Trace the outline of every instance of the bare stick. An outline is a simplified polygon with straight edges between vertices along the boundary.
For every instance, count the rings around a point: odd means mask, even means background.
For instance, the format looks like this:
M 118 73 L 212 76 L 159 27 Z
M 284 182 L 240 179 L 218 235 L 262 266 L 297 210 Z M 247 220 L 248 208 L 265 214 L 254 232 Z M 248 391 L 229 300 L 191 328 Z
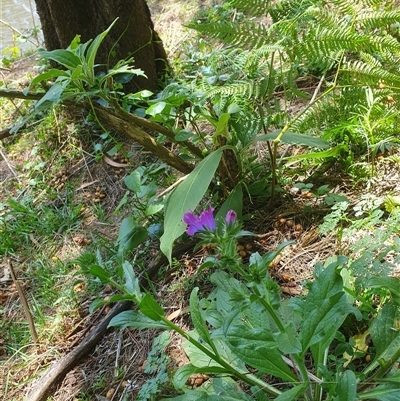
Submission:
M 8 260 L 8 266 L 11 273 L 12 279 L 16 287 L 19 294 L 20 299 L 28 322 L 30 331 L 34 342 L 38 344 L 38 338 L 33 319 L 31 314 L 30 311 L 28 303 L 22 288 L 17 279 L 13 269 L 12 264 L 10 260 Z
M 17 180 L 19 183 L 20 181 L 18 177 L 18 176 L 5 155 L 2 150 L 2 146 L 0 144 L 0 154 L 2 158 L 3 158 L 9 169 L 14 176 Z M 1 136 L 0 139 L 1 141 Z

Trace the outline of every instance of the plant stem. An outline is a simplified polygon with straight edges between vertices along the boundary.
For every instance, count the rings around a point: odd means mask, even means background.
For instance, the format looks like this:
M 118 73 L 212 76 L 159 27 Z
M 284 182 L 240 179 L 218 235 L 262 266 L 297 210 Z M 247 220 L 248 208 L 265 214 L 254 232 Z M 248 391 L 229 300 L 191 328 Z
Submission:
M 161 316 L 161 320 L 170 327 L 170 328 L 178 333 L 210 358 L 226 369 L 229 373 L 239 379 L 248 384 L 252 386 L 258 386 L 266 393 L 273 396 L 277 396 L 281 394 L 281 391 L 277 390 L 272 386 L 266 383 L 262 380 L 251 374 L 239 372 L 229 363 L 223 359 L 218 355 L 216 355 L 211 351 L 199 342 L 197 341 L 178 326 L 173 323 L 166 318 Z

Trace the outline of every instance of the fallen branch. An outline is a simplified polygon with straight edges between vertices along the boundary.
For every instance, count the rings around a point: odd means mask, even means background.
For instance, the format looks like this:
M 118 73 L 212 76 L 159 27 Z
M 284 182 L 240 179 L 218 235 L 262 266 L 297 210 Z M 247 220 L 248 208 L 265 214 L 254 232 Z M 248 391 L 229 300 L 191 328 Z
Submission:
M 32 317 L 28 303 L 21 285 L 20 284 L 16 276 L 12 265 L 11 260 L 7 260 L 9 271 L 10 269 L 11 276 L 15 286 L 17 289 L 23 308 L 28 323 L 32 338 L 34 342 L 34 343 L 38 343 L 38 337 L 35 326 L 34 321 Z
M 62 381 L 68 372 L 81 362 L 99 342 L 110 329 L 108 329 L 109 323 L 113 317 L 133 306 L 131 302 L 125 301 L 116 304 L 108 314 L 92 332 L 75 348 L 49 368 L 36 382 L 31 390 L 27 394 L 26 399 L 30 401 L 44 401 L 55 391 L 57 387 Z M 151 280 L 156 274 L 161 266 L 168 262 L 165 256 L 160 253 L 147 270 L 145 275 L 142 276 L 139 281 L 141 286 L 146 287 L 149 279 Z M 195 246 L 195 240 L 176 246 L 173 252 L 173 256 L 177 257 Z
M 193 166 L 171 152 L 161 144 L 156 141 L 155 138 L 142 129 L 142 128 L 163 134 L 171 141 L 177 144 L 174 132 L 159 124 L 124 111 L 118 104 L 113 105 L 109 108 L 97 105 L 92 107 L 88 102 L 83 102 L 79 104 L 74 104 L 74 106 L 81 106 L 89 112 L 94 111 L 100 122 L 107 128 L 121 133 L 133 139 L 161 160 L 184 174 L 188 174 L 193 170 Z M 34 100 L 40 100 L 46 93 L 38 93 L 26 92 L 4 89 L 0 89 L 0 97 L 25 99 Z M 193 155 L 203 159 L 202 151 L 189 141 L 181 141 L 178 145 L 187 147 Z M 0 131 L 0 139 L 2 139 L 1 134 L 4 131 L 4 137 L 9 136 L 9 129 Z M 67 100 L 64 104 L 68 105 L 72 102 Z

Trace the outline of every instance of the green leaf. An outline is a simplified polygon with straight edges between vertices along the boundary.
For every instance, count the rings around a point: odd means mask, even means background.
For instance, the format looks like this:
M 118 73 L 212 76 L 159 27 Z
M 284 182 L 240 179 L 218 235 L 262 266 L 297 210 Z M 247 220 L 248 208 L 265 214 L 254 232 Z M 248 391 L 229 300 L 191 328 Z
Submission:
M 190 361 L 193 365 L 199 368 L 208 367 L 217 367 L 221 369 L 224 367 L 221 365 L 198 348 L 191 342 L 187 340 L 183 340 L 182 346 Z M 219 351 L 219 357 L 229 362 L 230 366 L 235 369 L 243 373 L 248 373 L 245 364 L 231 352 L 231 350 L 227 347 L 225 342 L 218 337 L 213 338 L 214 345 Z M 194 330 L 187 333 L 189 336 L 195 340 L 199 340 L 199 334 Z M 212 353 L 214 353 L 210 346 L 206 344 L 201 344 L 206 348 Z
M 357 380 L 355 375 L 353 371 L 347 370 L 339 377 L 338 382 L 336 386 L 336 396 L 335 401 L 354 401 L 359 400 L 356 393 L 357 387 Z
M 90 304 L 89 309 L 89 313 L 93 313 L 95 310 L 104 305 L 108 303 L 109 302 L 101 299 L 96 299 Z
M 89 267 L 88 272 L 93 275 L 100 279 L 103 282 L 109 282 L 111 275 L 104 269 L 100 266 L 96 265 L 93 265 Z
M 152 105 L 146 110 L 146 114 L 150 115 L 151 116 L 155 116 L 162 113 L 166 107 L 167 106 L 166 102 L 162 101 L 160 101 Z
M 139 305 L 140 311 L 146 316 L 155 321 L 160 321 L 163 316 L 164 318 L 164 312 L 162 308 L 161 307 L 150 294 L 146 294 L 143 298 Z
M 190 311 L 191 319 L 195 329 L 198 333 L 203 341 L 210 345 L 213 349 L 215 354 L 217 352 L 213 346 L 208 329 L 202 317 L 199 304 L 199 299 L 197 295 L 199 289 L 197 287 L 192 290 L 190 297 Z
M 69 75 L 68 73 L 62 70 L 56 69 L 51 69 L 39 75 L 32 79 L 28 88 L 24 89 L 23 93 L 25 94 L 30 90 L 28 89 L 35 86 L 40 82 L 49 80 L 54 78 L 58 78 L 60 76 L 68 77 Z
M 124 182 L 128 189 L 132 191 L 133 192 L 139 193 L 141 190 L 141 177 L 140 173 L 136 170 L 131 173 L 131 174 L 124 178 Z
M 230 114 L 234 114 L 240 112 L 241 110 L 240 106 L 238 104 L 234 103 L 233 103 L 229 105 L 228 108 L 227 112 Z
M 343 261 L 339 260 L 332 263 L 323 270 L 318 276 L 312 286 L 305 300 L 296 299 L 292 299 L 290 305 L 300 312 L 303 317 L 304 321 L 299 335 L 299 339 L 302 345 L 303 355 L 306 353 L 308 348 L 313 345 L 319 343 L 319 347 L 313 348 L 314 358 L 319 358 L 319 355 L 314 355 L 327 348 L 333 339 L 336 332 L 341 325 L 348 314 L 353 313 L 358 319 L 360 316 L 360 312 L 352 306 L 352 302 L 348 298 L 343 290 L 343 280 L 338 270 Z
M 124 218 L 121 224 L 117 241 L 119 244 L 119 251 L 128 250 L 132 250 L 142 243 L 146 240 L 148 235 L 147 230 L 143 227 L 139 226 L 133 216 L 128 217 Z
M 163 400 L 168 401 L 253 401 L 253 398 L 244 392 L 234 380 L 229 377 L 221 377 L 213 378 L 208 381 L 206 386 L 202 386 L 202 390 L 191 390 L 186 392 L 183 395 Z
M 187 130 L 180 130 L 175 136 L 175 140 L 178 141 L 185 141 L 193 137 L 194 135 L 195 134 L 191 131 Z
M 338 145 L 330 149 L 324 151 L 307 153 L 297 155 L 289 156 L 282 159 L 284 160 L 288 160 L 292 161 L 303 160 L 322 159 L 336 157 L 340 155 L 345 145 Z
M 117 17 L 111 24 L 108 28 L 97 36 L 91 43 L 87 50 L 85 61 L 85 65 L 83 65 L 85 70 L 85 74 L 89 80 L 93 83 L 95 76 L 94 65 L 95 67 L 95 58 L 99 47 L 106 36 L 114 25 L 118 19 Z
M 282 379 L 291 382 L 299 380 L 283 360 L 278 348 L 278 344 L 273 337 L 271 330 L 266 326 L 268 319 L 267 315 L 262 311 L 257 303 L 253 303 L 247 308 L 242 308 L 235 310 L 229 315 L 225 317 L 223 330 L 230 349 L 240 360 L 254 368 Z M 263 325 L 259 325 L 262 321 Z
M 369 400 L 392 401 L 398 401 L 400 392 L 400 383 L 386 383 L 376 387 L 375 389 L 359 394 L 358 393 L 358 398 L 362 400 L 366 400 L 371 401 Z
M 125 285 L 124 286 L 126 291 L 130 294 L 135 296 L 137 300 L 137 302 L 139 302 L 142 296 L 142 294 L 140 290 L 139 281 L 135 273 L 131 264 L 127 261 L 125 261 L 122 266 L 123 268 L 123 272 L 125 281 Z
M 241 220 L 242 216 L 243 200 L 243 194 L 242 185 L 238 183 L 231 192 L 228 197 L 224 202 L 216 215 L 216 219 L 224 220 L 228 211 L 233 210 L 236 212 L 238 220 Z
M 302 350 L 301 344 L 298 339 L 298 334 L 292 322 L 289 322 L 285 328 L 285 332 L 281 333 L 279 332 L 273 335 L 278 344 L 280 351 L 285 354 L 293 354 L 300 353 Z
M 371 338 L 376 349 L 376 356 L 373 362 L 365 369 L 363 373 L 366 373 L 373 370 L 378 364 L 391 360 L 395 354 L 397 354 L 400 348 L 400 332 L 399 328 L 400 314 L 399 307 L 393 303 L 387 303 L 381 310 L 378 315 L 373 321 L 370 328 L 370 332 Z M 393 361 L 394 364 L 397 361 Z
M 329 148 L 329 144 L 324 140 L 320 138 L 317 138 L 306 135 L 291 132 L 287 131 L 281 138 L 281 142 L 294 145 L 300 145 L 318 148 L 325 149 Z M 281 131 L 277 129 L 277 131 L 263 135 L 258 136 L 254 141 L 272 141 L 276 139 L 280 135 Z
M 164 208 L 164 204 L 160 204 L 160 203 L 158 204 L 151 204 L 146 207 L 145 214 L 146 216 L 150 216 L 155 214 L 162 210 Z
M 72 51 L 68 50 L 60 49 L 49 51 L 39 50 L 38 52 L 40 56 L 50 60 L 52 60 L 62 65 L 70 70 L 74 70 L 77 66 L 81 64 L 81 60 Z
M 146 329 L 161 329 L 165 330 L 170 329 L 166 323 L 160 321 L 156 321 L 142 314 L 135 311 L 130 310 L 122 312 L 113 318 L 109 323 L 108 327 L 116 327 L 122 330 L 126 328 L 131 327 L 135 328 L 139 330 Z
M 394 301 L 398 304 L 400 304 L 400 280 L 396 277 L 372 277 L 367 280 L 367 281 L 365 285 L 366 288 L 387 288 L 390 292 L 392 296 Z
M 231 139 L 231 136 L 228 130 L 228 123 L 230 118 L 230 114 L 226 113 L 223 113 L 219 118 L 216 128 L 216 130 L 213 136 L 213 141 L 217 136 L 221 135 L 225 137 L 229 140 Z
M 231 373 L 231 372 L 221 367 L 216 366 L 212 366 L 198 367 L 191 364 L 187 364 L 178 369 L 175 374 L 173 380 L 174 387 L 178 390 L 182 389 L 191 375 L 200 373 L 215 374 L 227 374 Z
M 299 396 L 304 393 L 304 392 L 307 388 L 307 386 L 305 385 L 299 385 L 294 387 L 289 390 L 285 391 L 276 398 L 275 397 L 275 401 L 297 401 Z
M 185 225 L 182 220 L 184 214 L 190 210 L 194 210 L 201 200 L 206 192 L 218 166 L 222 155 L 222 149 L 218 149 L 199 163 L 193 171 L 188 176 L 171 194 L 168 198 L 165 206 L 164 233 L 160 240 L 160 249 L 167 257 L 170 264 L 172 263 L 171 256 L 173 243 L 178 237 L 184 233 L 185 229 Z
M 57 80 L 51 87 L 41 99 L 35 103 L 35 112 L 38 112 L 44 109 L 48 110 L 47 109 L 60 102 L 62 94 L 69 83 L 69 80 L 62 80 L 64 81 Z

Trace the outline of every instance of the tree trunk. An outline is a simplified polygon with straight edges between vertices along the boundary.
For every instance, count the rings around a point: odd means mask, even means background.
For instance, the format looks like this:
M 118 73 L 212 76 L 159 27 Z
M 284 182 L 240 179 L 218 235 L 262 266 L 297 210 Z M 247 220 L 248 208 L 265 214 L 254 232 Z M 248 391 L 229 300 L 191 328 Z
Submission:
M 164 72 L 167 66 L 167 56 L 161 41 L 154 29 L 149 9 L 145 0 L 35 0 L 37 9 L 41 22 L 47 51 L 62 48 L 67 48 L 76 35 L 80 35 L 82 43 L 94 38 L 106 29 L 117 17 L 119 19 L 103 42 L 97 54 L 96 63 L 111 67 L 119 60 L 133 56 L 135 60 L 135 67 L 142 69 L 148 78 L 136 77 L 125 87 L 126 91 L 135 92 L 142 89 L 157 90 L 158 77 Z

